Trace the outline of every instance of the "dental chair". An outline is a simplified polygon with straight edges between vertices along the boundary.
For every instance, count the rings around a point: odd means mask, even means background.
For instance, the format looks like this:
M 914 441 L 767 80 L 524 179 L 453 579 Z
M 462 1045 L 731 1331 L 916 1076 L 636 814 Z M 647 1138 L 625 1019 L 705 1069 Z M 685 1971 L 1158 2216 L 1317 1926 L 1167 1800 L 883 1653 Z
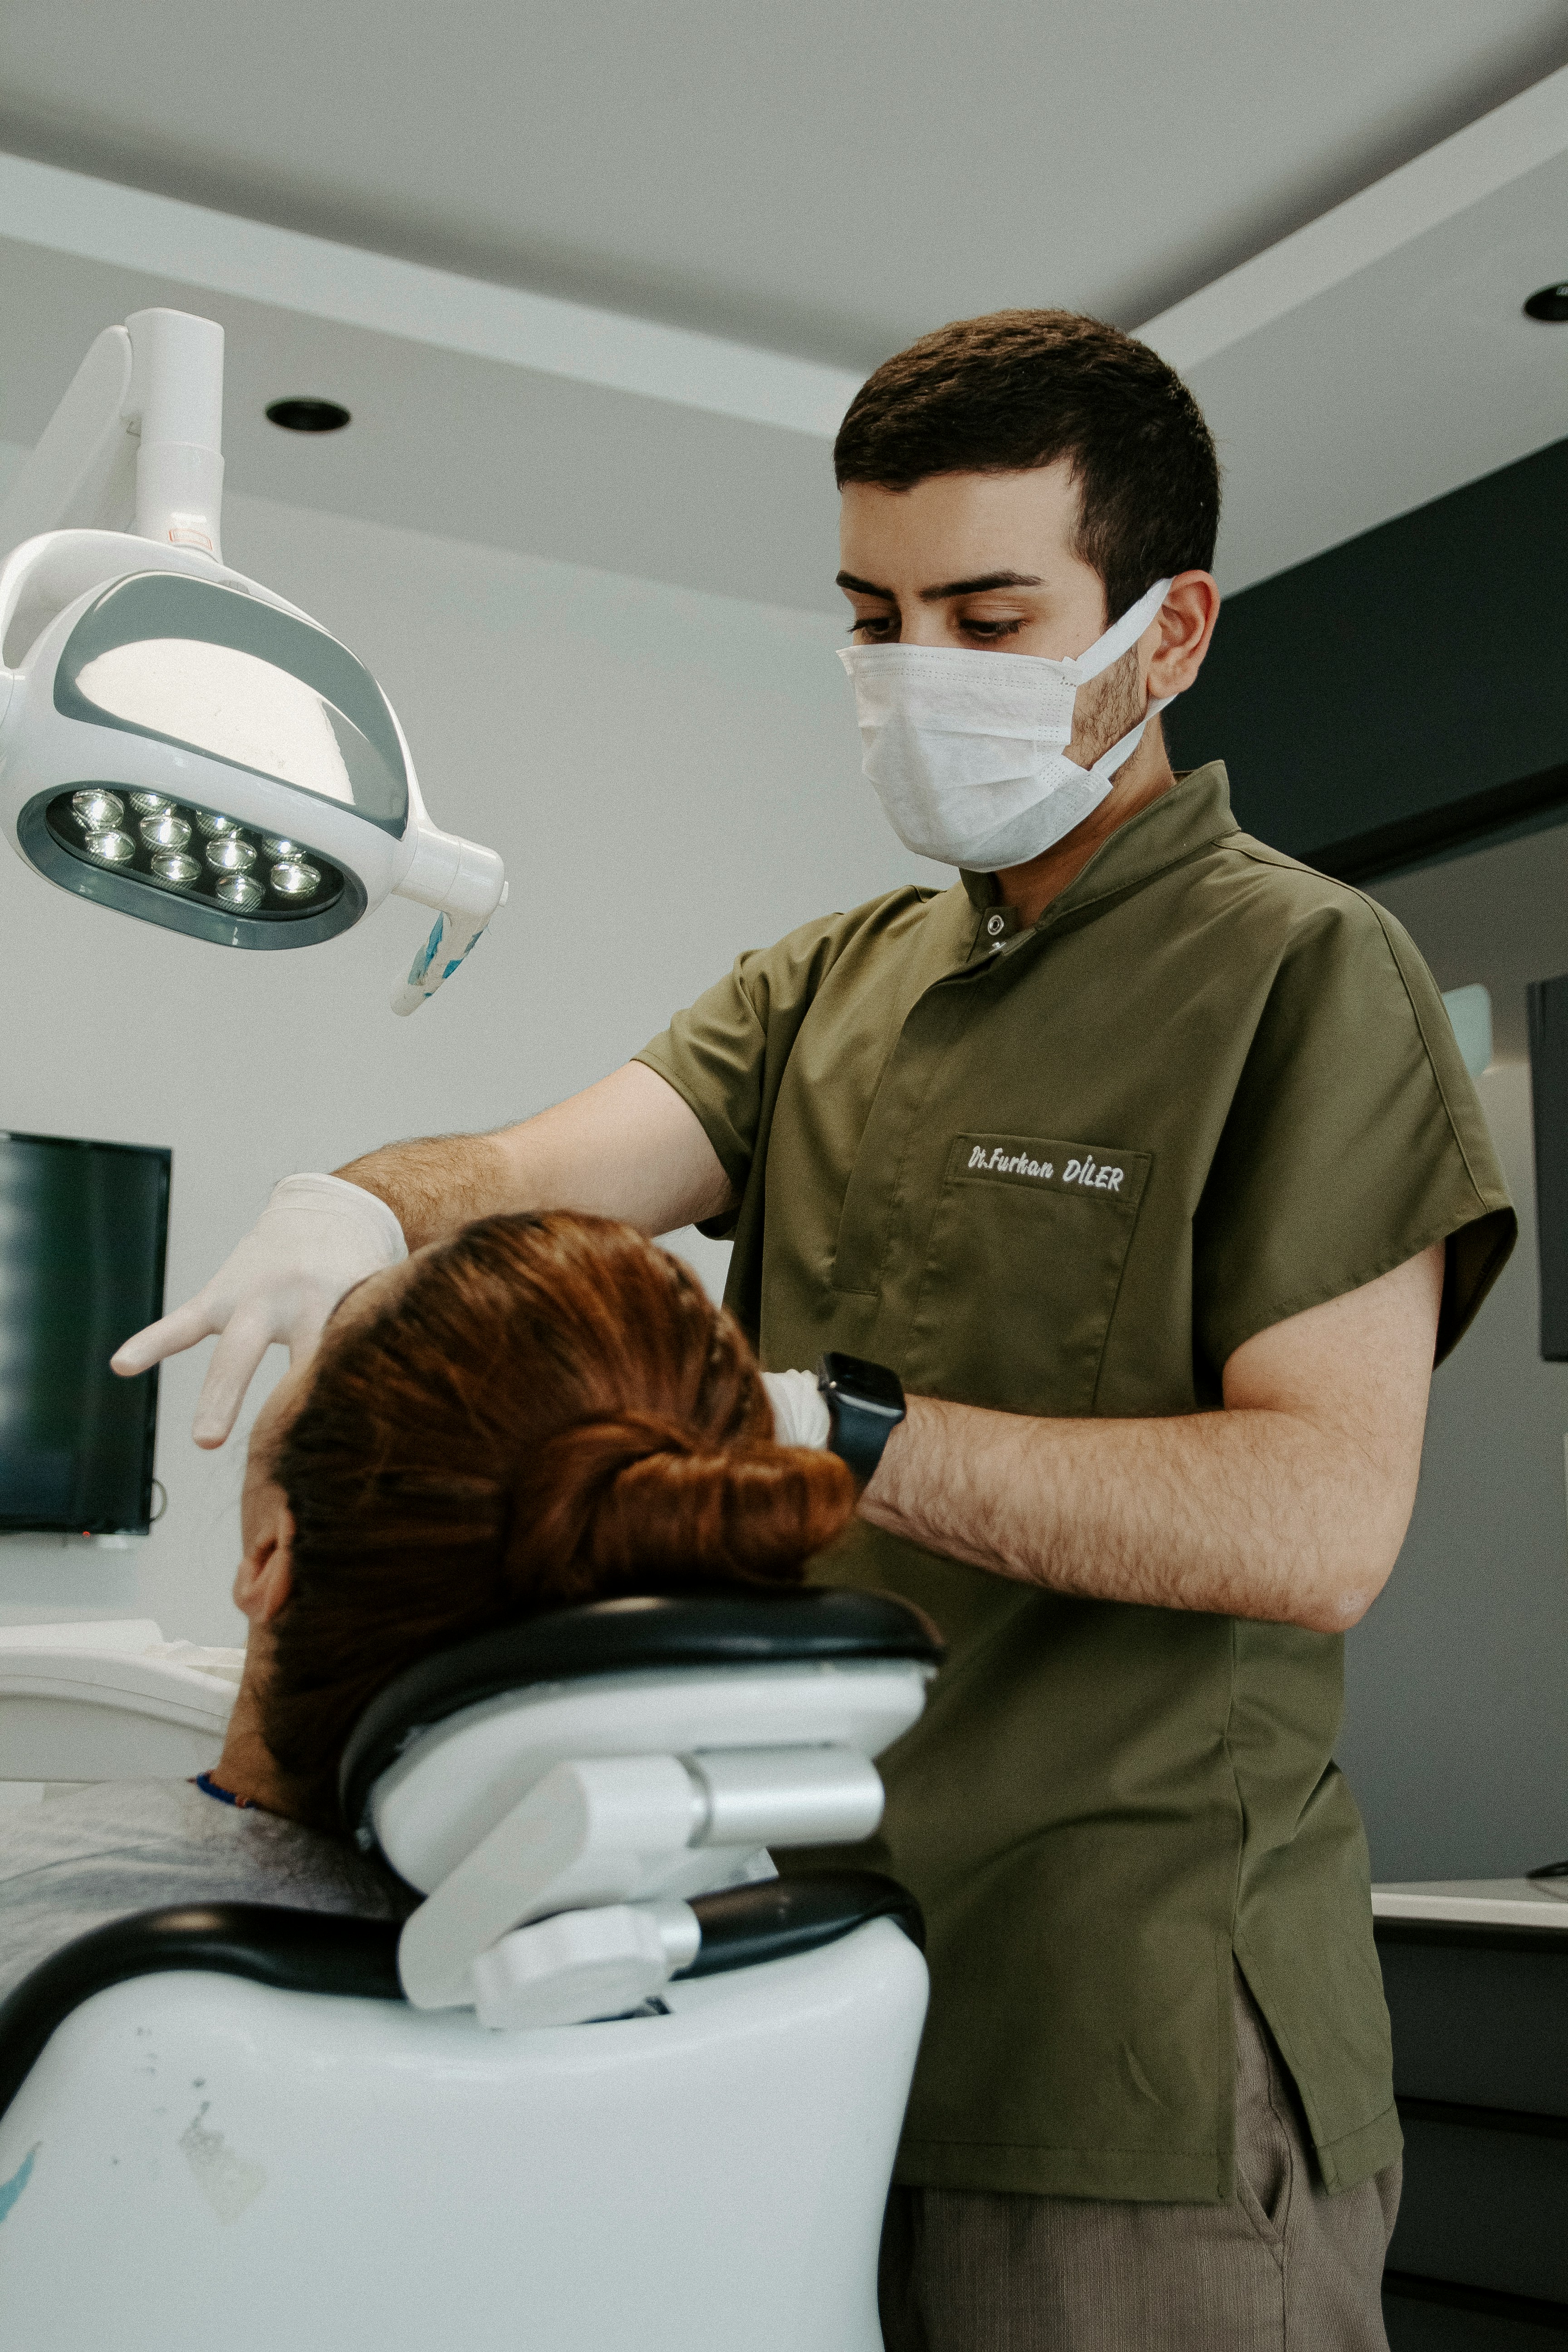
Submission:
M 858 1869 L 775 1876 L 766 1850 L 856 1844 L 876 1828 L 883 1797 L 872 1759 L 916 1721 L 941 1651 L 919 1613 L 888 1596 L 820 1590 L 784 1596 L 680 1596 L 605 1602 L 534 1620 L 424 1661 L 376 1697 L 346 1749 L 340 1785 L 345 1827 L 423 1897 L 401 1925 L 246 1905 L 153 1911 L 93 1930 L 47 1961 L 0 2008 L 0 2302 L 6 2344 L 122 2352 L 394 2352 L 437 2346 L 457 2352 L 876 2352 L 879 2227 L 927 2000 L 917 1906 L 894 1882 Z

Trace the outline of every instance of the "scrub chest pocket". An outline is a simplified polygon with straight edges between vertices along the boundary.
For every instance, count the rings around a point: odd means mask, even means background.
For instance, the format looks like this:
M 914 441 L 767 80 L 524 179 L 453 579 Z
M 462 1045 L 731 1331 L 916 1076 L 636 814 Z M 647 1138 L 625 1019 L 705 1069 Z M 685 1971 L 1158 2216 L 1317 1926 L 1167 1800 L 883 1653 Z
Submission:
M 953 1139 L 935 1213 L 903 1370 L 907 1384 L 959 1402 L 1034 1414 L 1084 1415 L 1092 1412 L 1100 1362 L 1152 1156 L 1104 1144 L 1013 1135 L 963 1134 Z

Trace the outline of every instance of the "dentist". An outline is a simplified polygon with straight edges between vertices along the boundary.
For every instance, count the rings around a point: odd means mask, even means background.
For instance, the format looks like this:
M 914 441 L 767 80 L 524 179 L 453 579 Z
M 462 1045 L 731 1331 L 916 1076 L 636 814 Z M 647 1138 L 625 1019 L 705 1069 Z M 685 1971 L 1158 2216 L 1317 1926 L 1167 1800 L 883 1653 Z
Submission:
M 943 328 L 877 370 L 841 427 L 842 569 L 866 772 L 905 845 L 960 870 L 948 891 L 904 888 L 749 954 L 629 1065 L 565 1104 L 501 1133 L 390 1145 L 340 1174 L 285 1179 L 257 1228 L 196 1298 L 120 1351 L 128 1374 L 217 1332 L 196 1435 L 218 1444 L 268 1343 L 304 1351 L 349 1284 L 481 1213 L 560 1205 L 734 1237 L 728 1300 L 773 1371 L 780 1426 L 842 1451 L 866 1484 L 852 1534 L 821 1564 L 826 1580 L 891 1588 L 930 1610 L 951 1643 L 927 1716 L 886 1760 L 888 1814 L 869 1855 L 917 1892 L 927 1916 L 933 1999 L 883 2235 L 882 2322 L 892 2352 L 1113 2347 L 1383 2347 L 1378 2281 L 1398 2192 L 1400 2145 L 1360 1818 L 1331 1756 L 1342 1709 L 1342 1636 L 1373 1601 L 1398 1554 L 1414 1499 L 1431 1369 L 1462 1335 L 1512 1246 L 1513 1212 L 1436 990 L 1407 938 L 1378 908 L 1238 831 L 1220 763 L 1173 775 L 1157 714 L 1196 677 L 1216 620 L 1217 463 L 1193 397 L 1153 352 L 1069 313 L 1017 311 Z M 1301 685 L 1321 677 L 1322 648 L 1301 646 Z

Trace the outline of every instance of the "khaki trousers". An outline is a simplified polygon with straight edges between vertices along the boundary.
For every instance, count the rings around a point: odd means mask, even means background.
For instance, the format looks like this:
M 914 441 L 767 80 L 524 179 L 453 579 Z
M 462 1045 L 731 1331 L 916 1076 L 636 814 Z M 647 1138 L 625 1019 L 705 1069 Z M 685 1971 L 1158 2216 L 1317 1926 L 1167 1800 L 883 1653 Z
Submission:
M 879 2284 L 887 2352 L 1387 2352 L 1379 2296 L 1384 2259 L 1397 2211 L 1401 2169 L 1397 2162 L 1358 2188 L 1330 2198 L 1318 2180 L 1293 2086 L 1239 1974 L 1236 1979 L 1237 2196 L 1229 2206 L 1103 2202 L 1049 2196 L 897 2188 L 889 2194 Z

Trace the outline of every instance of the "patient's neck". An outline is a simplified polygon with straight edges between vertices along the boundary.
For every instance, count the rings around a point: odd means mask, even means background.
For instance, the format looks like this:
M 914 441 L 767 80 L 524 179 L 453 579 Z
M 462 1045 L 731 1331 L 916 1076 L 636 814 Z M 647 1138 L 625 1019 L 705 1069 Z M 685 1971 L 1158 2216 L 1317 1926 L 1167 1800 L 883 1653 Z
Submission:
M 244 1670 L 221 1754 L 210 1776 L 220 1789 L 246 1803 L 292 1818 L 298 1815 L 286 1781 L 262 1736 L 258 1685 L 264 1667 L 254 1632 L 247 1645 Z

